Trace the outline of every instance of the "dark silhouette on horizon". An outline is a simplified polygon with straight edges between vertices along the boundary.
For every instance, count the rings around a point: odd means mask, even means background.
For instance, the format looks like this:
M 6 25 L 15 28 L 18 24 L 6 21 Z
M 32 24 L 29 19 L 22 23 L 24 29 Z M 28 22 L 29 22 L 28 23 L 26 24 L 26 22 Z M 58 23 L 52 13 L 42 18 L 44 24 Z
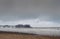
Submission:
M 25 25 L 21 24 L 19 24 L 14 27 L 19 28 L 31 28 L 31 26 L 27 24 Z
M 8 25 L 4 25 L 3 28 L 10 28 L 10 26 Z

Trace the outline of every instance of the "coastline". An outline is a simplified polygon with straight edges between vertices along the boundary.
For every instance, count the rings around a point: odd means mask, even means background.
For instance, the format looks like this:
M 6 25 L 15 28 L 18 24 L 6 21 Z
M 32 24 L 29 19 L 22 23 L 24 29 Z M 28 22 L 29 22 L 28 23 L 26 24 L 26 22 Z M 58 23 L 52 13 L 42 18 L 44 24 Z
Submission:
M 53 36 L 43 36 L 30 34 L 21 33 L 17 33 L 7 32 L 0 32 L 0 39 L 60 39 L 60 36 L 55 36 L 57 37 Z

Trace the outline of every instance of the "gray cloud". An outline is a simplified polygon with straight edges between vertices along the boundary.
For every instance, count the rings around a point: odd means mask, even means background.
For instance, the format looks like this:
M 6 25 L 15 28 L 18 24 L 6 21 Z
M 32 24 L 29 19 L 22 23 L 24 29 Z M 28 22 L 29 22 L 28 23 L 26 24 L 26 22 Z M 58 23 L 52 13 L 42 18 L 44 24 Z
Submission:
M 45 16 L 48 17 L 49 15 L 50 19 L 50 20 L 57 21 L 57 20 L 60 21 L 60 0 L 0 0 L 0 20 L 5 20 L 5 21 L 9 20 L 7 21 L 12 20 L 16 20 L 25 19 L 29 19 L 36 18 L 40 16 L 41 18 L 41 16 Z

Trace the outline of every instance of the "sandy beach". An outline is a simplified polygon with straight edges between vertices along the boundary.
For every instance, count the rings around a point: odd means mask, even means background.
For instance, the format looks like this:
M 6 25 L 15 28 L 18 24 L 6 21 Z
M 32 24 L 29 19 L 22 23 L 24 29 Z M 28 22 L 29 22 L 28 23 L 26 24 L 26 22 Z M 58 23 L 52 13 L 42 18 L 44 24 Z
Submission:
M 5 32 L 0 32 L 0 39 L 60 39 L 60 37 L 58 37 L 56 36 L 57 37 L 51 36 L 42 36 L 38 35 L 28 34 L 17 33 Z

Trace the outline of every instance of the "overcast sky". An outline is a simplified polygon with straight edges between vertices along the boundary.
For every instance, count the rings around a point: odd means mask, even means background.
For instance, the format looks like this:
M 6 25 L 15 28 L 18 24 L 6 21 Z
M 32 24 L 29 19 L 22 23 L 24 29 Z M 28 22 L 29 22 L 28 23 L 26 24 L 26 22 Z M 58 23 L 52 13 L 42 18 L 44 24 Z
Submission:
M 29 20 L 30 21 L 32 20 L 33 21 L 35 22 L 34 20 L 39 19 L 40 21 L 47 21 L 50 22 L 49 25 L 52 21 L 54 25 L 54 23 L 58 23 L 59 24 L 60 23 L 60 0 L 0 0 L 0 20 L 1 22 L 0 22 L 1 24 L 4 24 L 4 22 L 6 23 L 6 22 L 8 23 L 8 22 L 10 22 L 10 24 L 14 24 L 12 23 L 13 21 L 16 24 L 17 22 L 22 20 L 23 23 L 26 23 L 25 20 Z M 29 22 L 30 24 L 31 22 Z M 23 21 L 24 20 L 24 22 Z M 31 19 L 31 20 L 30 19 Z M 12 22 L 11 22 L 12 21 Z M 16 23 L 15 22 L 16 22 Z M 41 23 L 40 23 L 41 24 Z M 43 23 L 42 24 L 43 24 Z

